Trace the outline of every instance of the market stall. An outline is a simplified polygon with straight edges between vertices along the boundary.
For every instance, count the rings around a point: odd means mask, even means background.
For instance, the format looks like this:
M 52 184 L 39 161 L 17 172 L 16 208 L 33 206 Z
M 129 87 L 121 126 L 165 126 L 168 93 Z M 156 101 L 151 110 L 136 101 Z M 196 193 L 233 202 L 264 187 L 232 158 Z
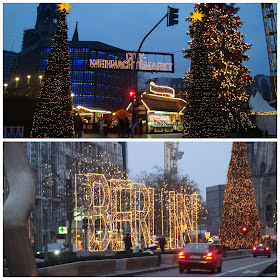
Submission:
M 101 117 L 108 116 L 113 112 L 105 110 L 101 108 L 93 107 L 73 106 L 73 110 L 74 114 L 80 113 L 78 114 L 82 117 L 83 123 L 83 128 L 84 132 L 89 133 L 99 132 L 98 122 Z
M 138 119 L 141 118 L 143 123 L 143 131 L 147 133 L 158 133 L 179 132 L 183 132 L 184 114 L 186 101 L 180 98 L 175 98 L 175 93 L 173 88 L 161 86 L 157 86 L 152 82 L 150 86 L 150 91 L 146 92 L 141 95 L 141 104 L 136 110 L 138 117 Z M 126 109 L 129 110 L 130 106 Z

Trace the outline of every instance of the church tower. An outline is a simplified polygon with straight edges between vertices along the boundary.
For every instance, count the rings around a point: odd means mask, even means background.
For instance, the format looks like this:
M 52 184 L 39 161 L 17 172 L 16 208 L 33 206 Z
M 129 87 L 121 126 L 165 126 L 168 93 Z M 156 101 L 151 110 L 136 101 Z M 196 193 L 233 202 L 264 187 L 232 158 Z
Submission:
M 36 22 L 35 29 L 29 29 L 24 31 L 24 35 L 23 39 L 22 50 L 40 41 L 49 41 L 51 45 L 52 38 L 54 37 L 57 25 L 57 20 L 59 16 L 58 8 L 56 4 L 52 4 L 50 3 L 48 4 L 39 4 L 39 5 L 37 9 L 37 18 Z

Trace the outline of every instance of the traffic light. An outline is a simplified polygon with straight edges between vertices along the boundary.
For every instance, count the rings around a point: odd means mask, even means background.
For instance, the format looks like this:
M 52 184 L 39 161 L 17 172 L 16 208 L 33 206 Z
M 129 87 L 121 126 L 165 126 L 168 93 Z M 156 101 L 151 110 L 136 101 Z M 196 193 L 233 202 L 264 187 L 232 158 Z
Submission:
M 179 9 L 173 8 L 172 8 L 168 6 L 168 19 L 167 26 L 172 26 L 176 24 L 178 24 L 178 18 L 179 14 L 178 16 Z
M 129 98 L 130 102 L 134 102 L 135 95 L 135 91 L 132 89 L 130 89 L 129 92 Z
M 242 230 L 243 234 L 245 235 L 247 232 L 247 227 L 243 227 Z

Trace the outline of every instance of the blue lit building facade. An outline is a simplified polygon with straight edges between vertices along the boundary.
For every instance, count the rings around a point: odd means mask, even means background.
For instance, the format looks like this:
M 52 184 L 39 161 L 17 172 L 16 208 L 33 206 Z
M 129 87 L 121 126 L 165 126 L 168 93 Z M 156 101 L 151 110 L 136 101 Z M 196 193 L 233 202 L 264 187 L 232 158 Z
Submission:
M 97 107 L 113 111 L 123 108 L 128 102 L 127 97 L 131 81 L 131 73 L 127 71 L 96 69 L 92 70 L 88 68 L 89 59 L 113 59 L 117 54 L 113 51 L 121 51 L 121 50 L 99 42 L 69 42 L 70 70 L 71 82 L 72 80 L 73 105 L 81 105 L 87 107 Z M 50 48 L 40 48 L 40 57 L 38 71 L 38 75 L 44 75 L 48 59 Z

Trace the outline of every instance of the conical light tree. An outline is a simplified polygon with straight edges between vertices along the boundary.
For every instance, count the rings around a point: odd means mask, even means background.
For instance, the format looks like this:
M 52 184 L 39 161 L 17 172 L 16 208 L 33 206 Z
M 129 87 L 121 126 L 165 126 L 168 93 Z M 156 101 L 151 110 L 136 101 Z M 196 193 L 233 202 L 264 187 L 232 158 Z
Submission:
M 248 102 L 249 96 L 245 94 L 244 87 L 252 84 L 254 80 L 250 75 L 250 71 L 241 63 L 249 59 L 245 52 L 250 49 L 250 45 L 244 42 L 244 35 L 237 30 L 242 26 L 242 23 L 237 15 L 239 8 L 234 7 L 234 4 L 220 3 L 200 3 L 195 5 L 195 9 L 200 13 L 204 15 L 203 19 L 202 34 L 206 47 L 210 64 L 213 66 L 213 75 L 219 98 L 219 101 L 222 106 L 222 113 L 230 132 L 241 134 L 254 127 L 250 119 L 250 114 Z M 193 24 L 191 23 L 189 35 L 192 37 Z M 193 44 L 191 40 L 190 45 Z M 186 75 L 185 80 L 188 79 Z
M 43 84 L 40 91 L 32 126 L 31 137 L 46 138 L 51 138 L 74 137 L 74 126 L 72 114 L 71 82 L 70 77 L 69 55 L 68 40 L 68 31 L 66 19 L 66 13 L 71 6 L 67 3 L 63 3 L 58 5 L 61 12 L 57 25 L 57 29 L 55 35 L 51 48 L 46 70 L 43 80 Z
M 232 248 L 239 248 L 244 246 L 244 238 L 242 230 L 243 226 L 247 228 L 246 239 L 246 247 L 250 248 L 261 238 L 260 225 L 252 180 L 250 167 L 248 162 L 246 142 L 233 142 L 232 151 L 227 177 L 227 182 L 224 195 L 222 214 L 222 224 L 219 231 L 219 237 L 222 245 Z
M 205 137 L 209 138 L 220 137 L 224 137 L 226 133 L 226 127 L 221 112 L 221 107 L 218 98 L 217 90 L 214 85 L 213 73 L 213 69 L 208 60 L 208 55 L 202 36 L 202 31 L 204 23 L 203 19 L 203 15 L 196 12 L 194 12 L 191 19 L 193 23 L 191 32 L 193 39 L 189 53 L 189 57 L 191 60 L 191 66 L 188 78 L 187 104 L 184 122 L 184 126 L 183 137 Z

